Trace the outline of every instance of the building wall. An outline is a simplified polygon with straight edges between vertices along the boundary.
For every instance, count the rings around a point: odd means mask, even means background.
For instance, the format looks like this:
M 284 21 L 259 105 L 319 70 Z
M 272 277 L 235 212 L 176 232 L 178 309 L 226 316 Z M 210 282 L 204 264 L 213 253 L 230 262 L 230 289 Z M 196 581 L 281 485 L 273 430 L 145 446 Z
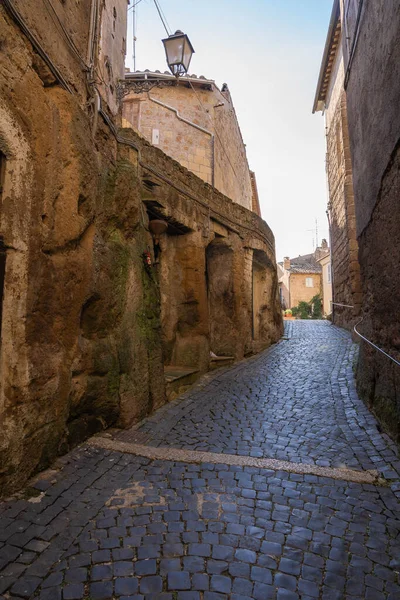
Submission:
M 129 124 L 149 141 L 156 145 L 174 159 L 208 183 L 213 184 L 222 193 L 249 210 L 253 210 L 253 194 L 251 178 L 246 156 L 245 148 L 229 92 L 221 93 L 214 84 L 212 91 L 206 90 L 196 84 L 196 93 L 191 88 L 181 85 L 160 88 L 155 86 L 149 93 L 129 93 L 124 100 L 123 116 L 125 126 Z M 162 106 L 155 101 L 161 102 L 169 107 Z
M 351 329 L 360 312 L 362 298 L 358 254 L 351 159 L 350 152 L 347 119 L 346 95 L 344 89 L 344 66 L 342 49 L 340 44 L 332 71 L 332 73 L 326 100 L 326 128 L 327 158 L 326 165 L 329 194 L 329 211 L 332 263 L 334 303 L 354 306 L 354 310 L 338 306 L 333 306 L 333 320 L 337 325 Z
M 290 299 L 290 308 L 296 307 L 300 301 L 310 302 L 313 297 L 321 293 L 321 277 L 319 273 L 312 273 L 308 274 L 302 273 L 290 273 L 289 283 Z M 306 287 L 306 278 L 313 278 L 313 287 Z
M 400 4 L 394 0 L 377 0 L 373 2 L 364 2 L 360 23 L 360 29 L 348 79 L 347 94 L 348 116 L 354 179 L 355 204 L 363 296 L 363 321 L 358 327 L 364 335 L 400 361 L 400 322 L 398 316 L 398 291 L 400 287 L 400 246 L 398 233 L 400 229 L 399 195 L 400 191 L 400 114 L 398 108 L 400 104 Z M 362 343 L 357 377 L 360 391 L 369 402 L 384 424 L 396 439 L 400 440 L 400 371 L 389 359 Z M 356 34 L 350 30 L 350 45 Z
M 290 299 L 289 284 L 290 272 L 282 267 L 278 267 L 278 276 L 279 278 L 282 297 L 284 304 L 285 309 L 291 308 Z
M 105 0 L 100 4 L 101 12 L 101 24 L 98 54 L 99 52 L 98 69 L 100 74 L 99 87 L 101 93 L 108 105 L 113 115 L 117 115 L 119 111 L 119 102 L 117 94 L 117 90 L 118 82 L 124 78 L 125 71 L 124 64 L 126 52 L 127 18 L 127 8 L 128 0 Z

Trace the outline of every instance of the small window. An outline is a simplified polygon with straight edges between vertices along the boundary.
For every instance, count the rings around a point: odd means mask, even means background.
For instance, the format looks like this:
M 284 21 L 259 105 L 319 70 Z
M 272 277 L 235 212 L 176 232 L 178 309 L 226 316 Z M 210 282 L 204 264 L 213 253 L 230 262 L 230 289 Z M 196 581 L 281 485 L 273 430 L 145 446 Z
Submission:
M 313 278 L 311 277 L 307 277 L 306 280 L 306 287 L 311 288 L 313 288 L 314 287 L 313 282 Z
M 330 262 L 327 266 L 327 281 L 330 285 L 331 281 L 331 266 Z

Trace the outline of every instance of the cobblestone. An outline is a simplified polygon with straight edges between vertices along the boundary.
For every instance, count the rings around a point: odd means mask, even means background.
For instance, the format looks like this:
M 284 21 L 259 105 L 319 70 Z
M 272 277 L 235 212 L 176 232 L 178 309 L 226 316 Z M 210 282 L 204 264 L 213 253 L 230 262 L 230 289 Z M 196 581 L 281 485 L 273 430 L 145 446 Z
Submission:
M 0 503 L 0 599 L 79 600 L 98 599 L 173 600 L 320 599 L 400 599 L 400 510 L 397 486 L 362 484 L 350 481 L 251 466 L 159 460 L 83 445 L 58 461 L 53 470 L 32 484 L 42 495 Z M 374 457 L 384 456 L 388 469 L 398 468 L 388 461 L 395 451 L 380 434 L 375 436 L 370 415 L 346 412 L 340 408 L 353 392 L 351 373 L 346 366 L 346 385 L 338 369 L 337 381 L 344 394 L 329 401 L 338 404 L 324 420 L 316 402 L 316 388 L 324 400 L 320 362 L 329 363 L 331 387 L 335 385 L 333 347 L 339 353 L 345 348 L 350 365 L 352 348 L 347 335 L 324 324 L 296 323 L 290 340 L 249 362 L 250 373 L 243 372 L 244 366 L 234 367 L 210 382 L 213 404 L 208 407 L 218 415 L 219 407 L 215 409 L 216 385 L 228 386 L 231 371 L 232 400 L 240 409 L 235 389 L 239 378 L 257 392 L 267 373 L 268 390 L 277 390 L 269 370 L 278 364 L 291 378 L 298 368 L 289 361 L 303 360 L 302 354 L 292 354 L 290 343 L 306 348 L 306 326 L 310 332 L 309 343 L 319 364 L 311 380 L 311 371 L 307 369 L 290 404 L 297 422 L 286 420 L 292 428 L 287 447 L 304 448 L 295 435 L 308 432 L 312 450 L 317 435 L 323 452 L 340 446 L 343 457 L 350 457 L 350 430 L 355 434 L 354 453 L 357 462 L 349 467 L 364 469 L 358 450 L 368 438 L 376 440 Z M 238 435 L 252 447 L 253 437 L 244 420 Z M 269 401 L 273 415 L 268 421 L 278 428 L 276 400 L 273 395 Z M 255 413 L 252 432 L 263 427 L 264 412 Z M 310 394 L 310 403 L 302 426 L 301 407 L 305 406 L 305 392 Z M 337 416 L 343 435 L 330 437 Z M 320 423 L 310 417 L 311 405 L 318 412 Z M 363 418 L 371 433 L 358 432 Z M 320 454 L 326 459 L 334 463 L 333 454 Z M 260 368 L 258 388 L 254 374 Z M 289 400 L 286 386 L 281 393 Z M 244 399 L 243 406 L 255 406 Z M 30 532 L 24 539 L 15 537 Z M 227 427 L 234 423 L 228 416 Z M 354 407 L 360 401 L 353 396 Z M 257 393 L 262 407 L 262 393 Z
M 256 457 L 264 457 L 334 467 L 348 467 L 367 470 L 377 469 L 384 475 L 399 480 L 400 461 L 394 444 L 378 431 L 376 420 L 356 394 L 353 376 L 353 368 L 358 347 L 352 343 L 350 334 L 323 321 L 297 321 L 287 323 L 287 340 L 248 362 L 233 367 L 215 378 L 204 388 L 187 393 L 184 400 L 159 411 L 133 433 L 124 432 L 119 435 L 119 439 L 129 441 L 138 433 L 146 437 L 148 444 Z

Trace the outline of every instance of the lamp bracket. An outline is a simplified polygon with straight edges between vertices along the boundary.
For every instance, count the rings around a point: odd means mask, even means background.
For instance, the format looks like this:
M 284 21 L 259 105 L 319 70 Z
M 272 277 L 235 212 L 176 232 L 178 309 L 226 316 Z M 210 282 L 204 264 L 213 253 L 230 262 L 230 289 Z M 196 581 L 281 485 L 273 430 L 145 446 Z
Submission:
M 166 80 L 160 79 L 152 80 L 146 79 L 144 80 L 121 80 L 118 85 L 117 93 L 119 100 L 121 100 L 130 93 L 135 93 L 137 94 L 147 92 L 156 87 L 161 88 L 177 86 L 178 82 L 176 79 L 172 80 Z

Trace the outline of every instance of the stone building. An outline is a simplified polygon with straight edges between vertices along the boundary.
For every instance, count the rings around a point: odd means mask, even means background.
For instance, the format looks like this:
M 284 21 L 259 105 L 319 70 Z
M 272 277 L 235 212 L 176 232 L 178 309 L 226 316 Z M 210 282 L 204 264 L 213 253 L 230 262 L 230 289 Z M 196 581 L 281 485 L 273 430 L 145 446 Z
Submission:
M 351 329 L 360 315 L 362 298 L 356 229 L 355 210 L 346 99 L 344 84 L 345 75 L 342 42 L 343 37 L 340 13 L 340 1 L 334 2 L 313 108 L 313 112 L 323 112 L 325 116 L 327 152 L 326 157 L 326 167 L 329 195 L 328 210 L 331 244 L 333 307 L 332 317 L 335 324 Z
M 1 313 L 0 386 L 0 488 L 2 496 L 17 488 L 34 472 L 47 466 L 53 458 L 96 431 L 113 424 L 125 427 L 144 417 L 166 401 L 164 365 L 189 366 L 199 374 L 210 368 L 210 353 L 231 355 L 236 359 L 265 347 L 279 338 L 282 324 L 278 308 L 274 238 L 266 223 L 255 213 L 224 196 L 131 130 L 121 129 L 119 81 L 123 72 L 127 0 L 66 2 L 3 0 L 0 6 L 0 202 L 0 297 Z M 163 218 L 167 230 L 156 240 L 148 223 Z
M 347 105 L 355 200 L 355 208 L 363 297 L 363 319 L 358 328 L 363 335 L 400 361 L 400 321 L 399 317 L 400 263 L 400 209 L 399 204 L 400 184 L 400 3 L 395 0 L 376 0 L 372 2 L 342 2 L 343 46 Z M 366 343 L 362 343 L 358 371 L 358 384 L 361 392 L 395 438 L 400 442 L 400 367 Z
M 314 253 L 300 256 L 292 259 L 285 257 L 283 262 L 278 263 L 278 274 L 280 291 L 280 295 L 282 308 L 287 309 L 297 307 L 300 301 L 310 302 L 314 296 L 322 294 L 322 268 L 319 262 L 320 258 L 329 254 L 329 249 L 326 240 L 323 240 L 321 247 L 318 247 Z
M 202 77 L 186 76 L 177 79 L 168 73 L 144 71 L 142 72 L 126 73 L 123 112 L 124 125 L 131 126 L 148 140 L 202 179 L 239 204 L 260 214 L 255 174 L 249 170 L 245 148 L 230 93 L 225 83 L 220 91 L 214 81 Z

